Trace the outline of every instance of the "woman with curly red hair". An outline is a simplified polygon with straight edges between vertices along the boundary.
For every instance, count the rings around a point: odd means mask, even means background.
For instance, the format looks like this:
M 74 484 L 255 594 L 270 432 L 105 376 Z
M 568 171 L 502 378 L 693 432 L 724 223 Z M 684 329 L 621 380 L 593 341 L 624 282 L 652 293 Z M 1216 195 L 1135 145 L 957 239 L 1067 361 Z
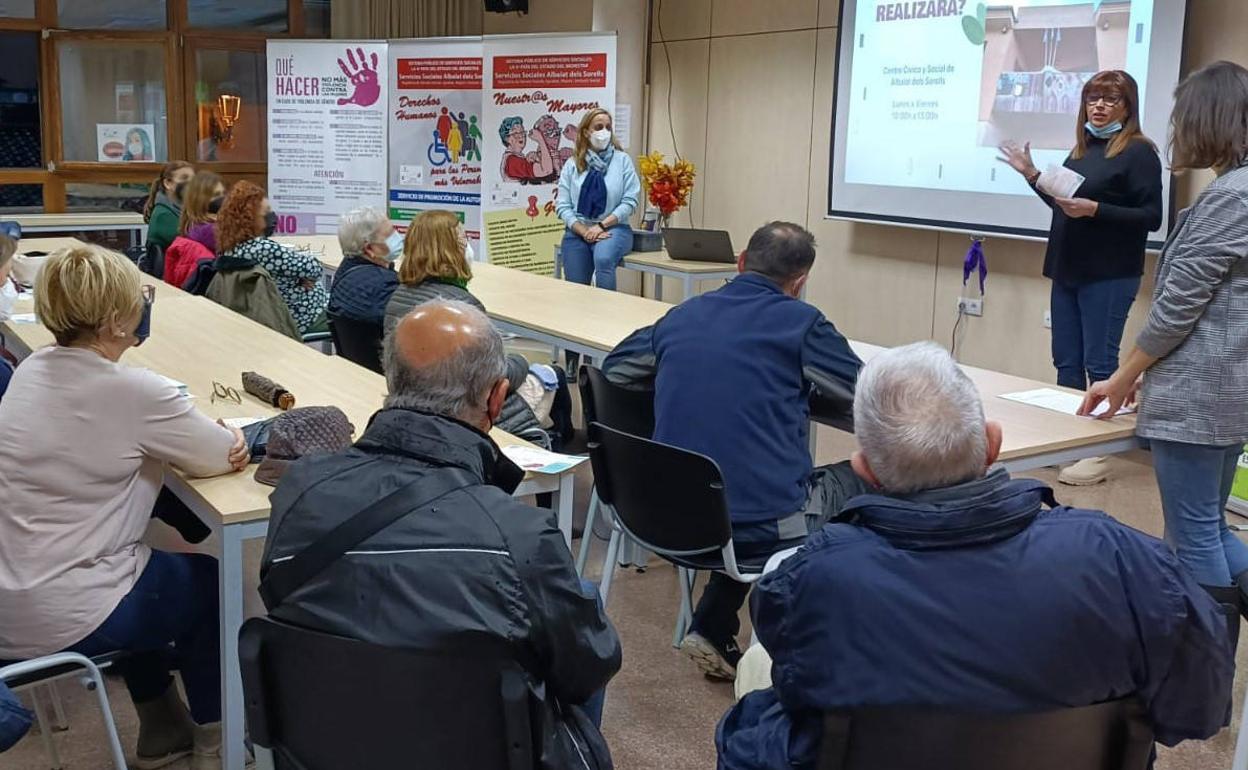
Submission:
M 269 238 L 276 229 L 276 216 L 264 191 L 250 182 L 240 180 L 232 187 L 223 204 L 217 218 L 217 242 L 219 259 L 239 261 L 261 266 L 270 273 L 301 334 L 327 330 L 327 315 L 328 296 L 322 280 L 322 268 L 318 260 L 308 252 L 295 250 Z

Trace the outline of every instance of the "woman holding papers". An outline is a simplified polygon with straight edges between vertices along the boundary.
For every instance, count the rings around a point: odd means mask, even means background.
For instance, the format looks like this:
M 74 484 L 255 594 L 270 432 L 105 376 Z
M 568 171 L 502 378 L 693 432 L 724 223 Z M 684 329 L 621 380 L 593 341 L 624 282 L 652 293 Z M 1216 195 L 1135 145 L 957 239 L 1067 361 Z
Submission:
M 1059 385 L 1084 391 L 1089 384 L 1107 379 L 1117 367 L 1121 338 L 1128 313 L 1139 288 L 1148 233 L 1162 225 L 1162 169 L 1155 145 L 1140 131 L 1138 87 L 1127 72 L 1113 70 L 1098 73 L 1085 84 L 1077 120 L 1075 145 L 1061 167 L 1042 172 L 1033 164 L 1029 144 L 1006 143 L 1000 147 L 1004 161 L 1021 174 L 1053 212 L 1043 274 L 1051 280 L 1052 353 Z M 1059 479 L 1064 483 L 1082 485 L 1097 484 L 1108 476 L 1103 458 L 1088 458 L 1065 469 Z
M 1150 443 L 1163 506 L 1166 539 L 1193 576 L 1225 603 L 1240 604 L 1248 589 L 1248 549 L 1225 524 L 1224 513 L 1241 453 L 1248 438 L 1248 160 L 1248 69 L 1220 61 L 1190 75 L 1177 87 L 1172 118 L 1172 167 L 1177 171 L 1212 168 L 1218 176 L 1181 215 L 1159 259 L 1152 305 L 1134 346 L 1116 373 L 1089 388 L 1081 413 L 1088 414 L 1103 401 L 1109 401 L 1109 415 L 1134 398 L 1141 381 L 1137 434 Z

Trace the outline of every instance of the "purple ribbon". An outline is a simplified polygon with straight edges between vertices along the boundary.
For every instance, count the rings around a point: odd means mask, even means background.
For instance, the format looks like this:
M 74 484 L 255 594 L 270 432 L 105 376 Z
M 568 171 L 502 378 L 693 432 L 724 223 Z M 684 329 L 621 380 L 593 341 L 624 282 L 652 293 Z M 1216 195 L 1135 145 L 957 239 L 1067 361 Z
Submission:
M 973 272 L 978 271 L 980 292 L 983 296 L 986 276 L 988 272 L 982 246 L 982 241 L 978 239 L 972 239 L 972 244 L 965 257 L 963 268 L 963 283 L 965 287 Z

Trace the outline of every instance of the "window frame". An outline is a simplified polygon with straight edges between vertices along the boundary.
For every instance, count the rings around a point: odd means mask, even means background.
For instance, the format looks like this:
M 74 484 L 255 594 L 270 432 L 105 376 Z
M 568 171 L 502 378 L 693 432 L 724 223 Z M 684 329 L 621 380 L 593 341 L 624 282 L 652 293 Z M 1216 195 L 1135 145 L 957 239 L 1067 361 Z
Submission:
M 0 167 L 0 184 L 43 184 L 43 213 L 66 213 L 66 184 L 81 182 L 112 183 L 151 181 L 165 164 L 157 162 L 119 164 L 96 161 L 65 161 L 64 156 L 58 42 L 80 40 L 114 43 L 159 42 L 164 45 L 164 75 L 167 119 L 166 138 L 169 160 L 186 159 L 200 167 L 220 174 L 228 180 L 265 178 L 268 160 L 249 162 L 193 161 L 198 141 L 194 96 L 186 93 L 186 84 L 194 82 L 195 53 L 199 50 L 232 50 L 265 51 L 265 40 L 303 38 L 306 33 L 303 0 L 287 0 L 288 31 L 280 33 L 246 28 L 190 28 L 188 0 L 166 0 L 166 29 L 136 30 L 70 30 L 57 28 L 57 0 L 36 0 L 35 18 L 0 17 L 0 31 L 38 33 L 40 121 L 43 167 L 22 168 Z

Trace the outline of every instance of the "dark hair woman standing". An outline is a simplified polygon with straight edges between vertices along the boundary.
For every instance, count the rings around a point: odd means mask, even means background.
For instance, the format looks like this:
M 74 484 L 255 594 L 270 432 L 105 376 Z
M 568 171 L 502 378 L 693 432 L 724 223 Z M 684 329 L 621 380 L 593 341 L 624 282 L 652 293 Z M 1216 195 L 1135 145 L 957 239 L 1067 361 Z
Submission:
M 1075 145 L 1063 165 L 1085 177 L 1074 198 L 1054 198 L 1037 187 L 1041 174 L 1032 161 L 1029 144 L 1002 144 L 1003 161 L 1022 174 L 1053 212 L 1043 274 L 1051 280 L 1052 353 L 1059 385 L 1082 390 L 1109 377 L 1117 367 L 1121 338 L 1129 310 L 1139 288 L 1148 233 L 1162 226 L 1162 168 L 1155 145 L 1141 133 L 1138 86 L 1127 72 L 1112 70 L 1098 73 L 1084 85 L 1077 122 Z M 1098 483 L 1108 476 L 1104 458 L 1088 458 L 1065 469 L 1059 478 L 1063 483 L 1085 485 Z
M 1224 512 L 1240 455 L 1248 438 L 1248 229 L 1248 69 L 1223 60 L 1189 75 L 1176 89 L 1172 117 L 1171 162 L 1176 172 L 1210 167 L 1218 176 L 1180 216 L 1159 260 L 1152 305 L 1134 348 L 1113 376 L 1091 387 L 1084 402 L 1084 412 L 1107 400 L 1113 413 L 1118 405 L 1133 400 L 1143 375 L 1136 434 L 1149 440 L 1162 501 L 1167 541 L 1194 577 L 1226 604 L 1239 604 L 1239 596 L 1248 593 L 1248 549 L 1227 526 Z

